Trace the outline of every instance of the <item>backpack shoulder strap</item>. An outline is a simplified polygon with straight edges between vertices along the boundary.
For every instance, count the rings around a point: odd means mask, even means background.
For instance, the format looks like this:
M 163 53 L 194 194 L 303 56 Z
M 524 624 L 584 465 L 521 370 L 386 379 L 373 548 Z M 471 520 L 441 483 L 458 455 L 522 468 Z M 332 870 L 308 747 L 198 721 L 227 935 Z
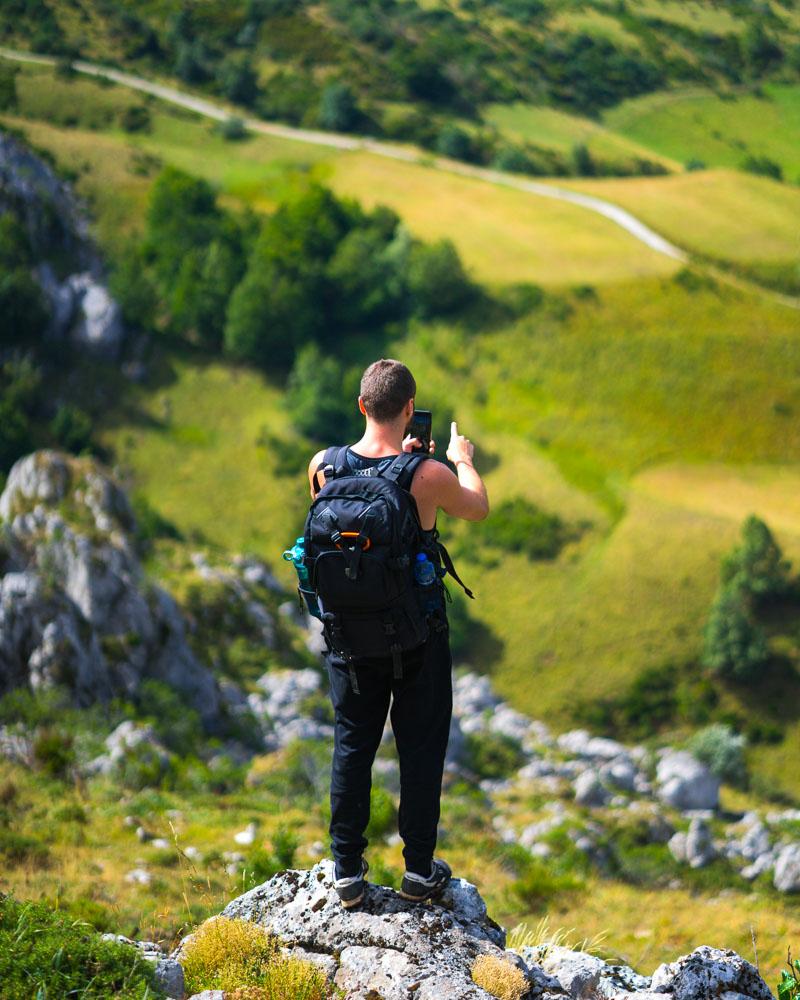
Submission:
M 341 463 L 344 462 L 346 467 L 345 457 L 347 450 L 347 445 L 343 448 L 339 446 L 331 446 L 326 449 L 314 473 L 314 481 L 315 493 L 318 493 L 321 488 L 319 478 L 319 473 L 324 469 L 330 467 L 334 474 L 330 477 L 326 475 L 326 479 L 335 478 L 337 472 L 341 475 Z
M 396 457 L 394 462 L 385 470 L 381 474 L 384 479 L 395 483 L 406 491 L 410 491 L 411 482 L 418 466 L 430 457 L 427 453 L 402 452 Z

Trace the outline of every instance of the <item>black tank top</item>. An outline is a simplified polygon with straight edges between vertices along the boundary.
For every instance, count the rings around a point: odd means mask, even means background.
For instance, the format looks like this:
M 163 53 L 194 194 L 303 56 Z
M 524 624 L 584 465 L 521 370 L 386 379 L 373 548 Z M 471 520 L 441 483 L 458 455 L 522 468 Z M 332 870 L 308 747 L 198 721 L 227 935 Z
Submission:
M 386 468 L 397 456 L 397 453 L 391 455 L 378 457 L 371 457 L 363 456 L 355 452 L 348 446 L 346 457 L 347 463 L 353 470 L 364 469 L 385 464 Z M 422 529 L 424 541 L 429 541 L 436 529 L 436 522 L 434 522 L 434 527 L 430 529 Z

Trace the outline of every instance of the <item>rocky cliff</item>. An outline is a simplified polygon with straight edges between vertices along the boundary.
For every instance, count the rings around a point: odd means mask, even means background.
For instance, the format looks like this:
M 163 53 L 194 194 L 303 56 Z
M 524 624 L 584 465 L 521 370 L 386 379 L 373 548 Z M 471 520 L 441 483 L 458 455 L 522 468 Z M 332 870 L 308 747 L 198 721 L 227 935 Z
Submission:
M 0 693 L 21 685 L 37 689 L 60 685 L 72 692 L 78 705 L 118 695 L 131 696 L 146 677 L 160 679 L 181 692 L 211 728 L 220 716 L 220 691 L 210 671 L 196 659 L 186 640 L 184 623 L 176 603 L 166 591 L 144 579 L 133 542 L 134 520 L 126 495 L 93 459 L 78 459 L 52 451 L 40 451 L 15 463 L 0 499 Z
M 34 272 L 49 305 L 51 319 L 48 334 L 51 339 L 69 338 L 75 345 L 107 360 L 117 360 L 125 333 L 120 308 L 109 292 L 105 280 L 102 260 L 90 237 L 86 212 L 69 185 L 59 178 L 52 167 L 16 138 L 0 131 L 0 213 L 11 212 L 22 222 L 35 257 L 39 261 Z

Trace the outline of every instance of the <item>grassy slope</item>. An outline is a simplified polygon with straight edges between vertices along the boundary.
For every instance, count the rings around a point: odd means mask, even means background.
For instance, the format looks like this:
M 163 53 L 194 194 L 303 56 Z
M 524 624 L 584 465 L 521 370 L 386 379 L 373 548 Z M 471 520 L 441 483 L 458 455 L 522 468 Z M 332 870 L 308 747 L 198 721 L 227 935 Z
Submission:
M 484 112 L 485 119 L 510 138 L 522 139 L 544 147 L 551 147 L 563 152 L 570 152 L 576 144 L 585 144 L 595 155 L 612 160 L 624 160 L 638 157 L 659 160 L 670 170 L 681 170 L 682 163 L 665 155 L 655 154 L 650 146 L 634 140 L 607 127 L 601 122 L 549 107 L 529 105 L 521 102 L 510 104 L 496 104 L 488 106 Z
M 613 132 L 681 163 L 697 158 L 710 166 L 739 167 L 748 155 L 767 156 L 782 166 L 787 180 L 796 181 L 800 176 L 800 146 L 797 141 L 800 124 L 800 85 L 766 84 L 760 97 L 754 94 L 733 94 L 723 97 L 704 90 L 661 92 L 629 100 L 606 112 L 603 117 L 604 125 Z
M 355 195 L 367 202 L 389 203 L 401 211 L 413 231 L 426 238 L 449 236 L 453 240 L 478 280 L 499 283 L 525 280 L 545 283 L 602 282 L 621 279 L 630 274 L 670 274 L 676 263 L 646 248 L 610 222 L 574 206 L 533 198 L 526 194 L 443 173 L 423 165 L 399 163 L 367 153 L 340 152 L 295 141 L 256 136 L 233 146 L 212 133 L 209 123 L 153 104 L 153 132 L 132 136 L 113 130 L 99 134 L 51 124 L 62 120 L 64 107 L 91 101 L 95 91 L 107 102 L 109 91 L 90 81 L 51 84 L 51 71 L 25 69 L 19 86 L 20 106 L 17 116 L 4 116 L 11 125 L 24 125 L 33 141 L 52 149 L 67 165 L 78 167 L 89 161 L 93 170 L 78 188 L 90 195 L 104 219 L 106 203 L 114 221 L 100 236 L 118 231 L 117 206 L 131 217 L 142 216 L 136 199 L 143 185 L 133 172 L 135 149 L 213 180 L 224 194 L 264 210 L 284 195 L 293 173 L 311 170 L 341 193 Z M 119 95 L 120 107 L 139 101 L 122 88 L 113 88 Z M 26 114 L 35 115 L 41 121 L 28 123 Z
M 562 324 L 542 313 L 514 328 L 471 337 L 446 327 L 420 330 L 397 348 L 421 374 L 424 395 L 438 407 L 448 402 L 499 463 L 487 478 L 495 501 L 524 489 L 535 501 L 593 526 L 559 564 L 531 566 L 512 556 L 503 570 L 482 570 L 475 612 L 505 645 L 494 670 L 500 688 L 528 711 L 562 714 L 570 692 L 614 691 L 648 664 L 693 652 L 713 589 L 719 554 L 733 539 L 742 511 L 698 510 L 633 481 L 640 469 L 662 462 L 796 462 L 800 456 L 800 437 L 790 414 L 800 407 L 795 380 L 800 367 L 794 313 L 729 291 L 688 293 L 668 280 L 651 279 L 602 288 L 599 302 L 573 303 L 574 314 Z M 581 212 L 424 168 L 260 137 L 232 146 L 211 133 L 207 124 L 153 105 L 153 133 L 142 136 L 59 128 L 43 122 L 27 124 L 31 137 L 77 168 L 86 165 L 79 186 L 93 198 L 105 234 L 140 217 L 150 179 L 130 172 L 138 149 L 211 178 L 231 200 L 267 207 L 283 194 L 298 170 L 314 169 L 343 192 L 394 203 L 422 236 L 452 235 L 481 280 L 610 278 L 607 255 L 621 236 L 614 227 Z M 145 421 L 126 412 L 108 415 L 106 437 L 156 506 L 188 532 L 194 531 L 227 548 L 254 548 L 274 561 L 300 521 L 305 501 L 302 480 L 275 479 L 271 457 L 255 443 L 262 426 L 285 433 L 280 389 L 251 372 L 174 357 L 174 372 L 155 371 L 155 385 L 137 391 Z M 104 89 L 87 81 L 43 85 L 42 71 L 26 72 L 21 82 L 22 106 L 53 118 L 62 108 L 131 100 L 123 88 Z M 640 192 L 650 184 L 674 185 L 695 216 L 702 198 L 692 177 L 616 183 L 618 190 Z M 741 181 L 763 196 L 764 205 L 795 193 L 763 180 L 720 174 L 734 192 Z M 591 272 L 583 262 L 564 273 L 581 237 L 584 250 L 600 258 Z M 721 245 L 737 218 L 709 222 Z M 615 268 L 635 276 L 637 262 L 612 256 Z M 783 540 L 791 543 L 794 521 L 780 523 Z M 628 511 L 609 536 L 609 517 Z M 751 502 L 756 511 L 769 501 L 757 491 Z
M 800 216 L 800 189 L 765 178 L 728 170 L 717 169 L 669 177 L 624 179 L 569 180 L 564 185 L 617 202 L 670 239 L 695 252 L 738 262 L 796 260 L 799 251 L 797 220 Z

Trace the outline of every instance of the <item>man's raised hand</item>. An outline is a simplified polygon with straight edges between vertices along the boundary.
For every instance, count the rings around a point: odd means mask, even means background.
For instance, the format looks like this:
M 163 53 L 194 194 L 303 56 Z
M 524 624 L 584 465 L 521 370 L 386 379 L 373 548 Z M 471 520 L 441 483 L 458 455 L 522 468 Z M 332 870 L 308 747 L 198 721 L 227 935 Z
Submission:
M 458 435 L 457 425 L 456 421 L 451 421 L 451 436 L 446 455 L 449 461 L 456 465 L 460 462 L 466 462 L 471 465 L 474 453 L 474 446 L 471 441 L 462 435 Z

